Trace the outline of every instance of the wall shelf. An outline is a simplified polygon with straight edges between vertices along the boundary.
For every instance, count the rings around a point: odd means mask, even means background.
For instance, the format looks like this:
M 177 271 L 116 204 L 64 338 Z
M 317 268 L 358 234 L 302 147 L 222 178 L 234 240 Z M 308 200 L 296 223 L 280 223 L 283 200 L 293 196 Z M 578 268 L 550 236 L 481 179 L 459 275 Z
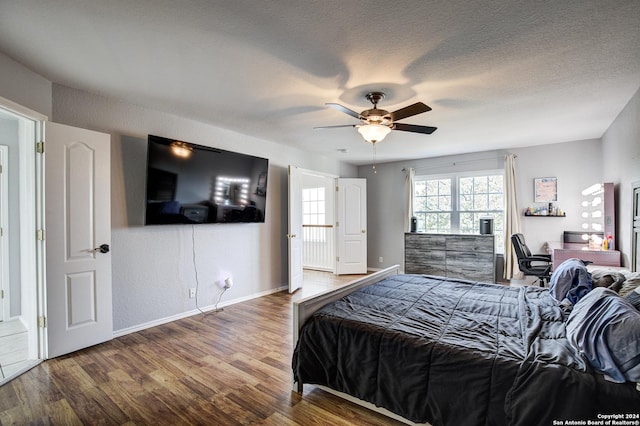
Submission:
M 524 217 L 566 217 L 566 214 L 560 215 L 526 215 L 525 213 Z

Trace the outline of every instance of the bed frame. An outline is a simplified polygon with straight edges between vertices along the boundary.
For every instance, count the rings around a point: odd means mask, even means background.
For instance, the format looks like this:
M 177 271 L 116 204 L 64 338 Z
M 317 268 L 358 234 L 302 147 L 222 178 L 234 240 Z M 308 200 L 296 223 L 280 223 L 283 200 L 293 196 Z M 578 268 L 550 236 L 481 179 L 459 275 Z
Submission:
M 328 290 L 312 296 L 293 302 L 293 345 L 296 346 L 298 340 L 299 332 L 303 325 L 310 316 L 325 305 L 341 298 L 357 290 L 362 287 L 373 284 L 390 276 L 398 275 L 400 273 L 398 264 L 365 276 L 336 289 Z M 300 384 L 297 392 L 302 392 Z
M 308 318 L 325 305 L 341 298 L 365 286 L 371 285 L 388 277 L 400 274 L 400 269 L 399 265 L 394 265 L 358 279 L 346 285 L 333 290 L 328 290 L 319 294 L 295 301 L 293 304 L 293 346 L 295 349 L 298 339 L 299 331 Z M 316 387 L 349 401 L 409 425 L 416 425 L 416 423 L 410 421 L 390 411 L 349 395 L 324 386 L 316 385 Z M 303 394 L 303 383 L 293 382 L 293 390 L 299 394 Z

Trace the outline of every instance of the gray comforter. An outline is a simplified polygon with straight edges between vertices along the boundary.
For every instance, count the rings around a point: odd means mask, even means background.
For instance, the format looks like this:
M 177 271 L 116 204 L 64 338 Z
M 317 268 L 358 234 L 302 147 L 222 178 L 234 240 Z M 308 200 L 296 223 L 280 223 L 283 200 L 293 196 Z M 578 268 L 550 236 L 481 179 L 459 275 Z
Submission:
M 591 372 L 589 366 L 565 337 L 565 317 L 547 290 L 535 287 L 517 288 L 430 276 L 398 275 L 359 290 L 323 308 L 312 316 L 303 327 L 293 357 L 294 378 L 303 383 L 324 385 L 385 408 L 415 422 L 429 422 L 435 425 L 512 425 L 551 424 L 555 421 L 597 419 L 604 414 L 636 413 L 640 404 L 640 394 L 633 383 L 616 384 L 605 381 L 602 375 Z

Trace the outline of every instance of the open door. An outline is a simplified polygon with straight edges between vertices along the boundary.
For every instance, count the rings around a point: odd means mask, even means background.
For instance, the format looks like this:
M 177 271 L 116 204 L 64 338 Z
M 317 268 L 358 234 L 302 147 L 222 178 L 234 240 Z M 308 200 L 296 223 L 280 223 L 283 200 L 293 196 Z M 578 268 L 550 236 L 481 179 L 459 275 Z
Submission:
M 337 178 L 337 188 L 337 253 L 336 274 L 365 274 L 367 270 L 367 220 L 366 197 L 366 180 L 353 178 Z
M 47 122 L 45 126 L 46 134 L 45 150 L 46 242 L 46 293 L 48 357 L 55 357 L 109 340 L 113 337 L 111 272 L 111 256 L 109 246 L 111 242 L 110 213 L 110 135 L 58 124 Z
M 289 257 L 288 262 L 289 292 L 292 293 L 297 289 L 302 287 L 303 279 L 303 229 L 302 224 L 303 220 L 302 207 L 302 174 L 300 169 L 294 166 L 289 165 L 288 174 L 289 183 L 288 200 L 288 232 L 287 236 Z

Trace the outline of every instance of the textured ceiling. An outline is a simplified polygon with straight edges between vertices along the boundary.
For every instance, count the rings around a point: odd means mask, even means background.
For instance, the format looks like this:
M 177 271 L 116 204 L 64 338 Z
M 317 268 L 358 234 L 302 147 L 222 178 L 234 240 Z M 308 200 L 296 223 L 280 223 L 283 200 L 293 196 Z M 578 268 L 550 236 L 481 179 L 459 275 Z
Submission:
M 112 0 L 0 1 L 0 50 L 53 82 L 139 104 L 359 164 L 372 162 L 372 149 L 353 128 L 314 130 L 315 126 L 355 124 L 356 120 L 323 104 L 336 101 L 358 112 L 371 107 L 364 94 L 372 90 L 384 90 L 388 96 L 379 106 L 391 111 L 420 100 L 434 109 L 401 122 L 439 127 L 432 136 L 395 131 L 376 146 L 379 162 L 602 137 L 602 135 L 640 86 L 640 1 L 569 0 L 557 1 L 484 1 L 450 0 L 421 1 L 287 0 Z

